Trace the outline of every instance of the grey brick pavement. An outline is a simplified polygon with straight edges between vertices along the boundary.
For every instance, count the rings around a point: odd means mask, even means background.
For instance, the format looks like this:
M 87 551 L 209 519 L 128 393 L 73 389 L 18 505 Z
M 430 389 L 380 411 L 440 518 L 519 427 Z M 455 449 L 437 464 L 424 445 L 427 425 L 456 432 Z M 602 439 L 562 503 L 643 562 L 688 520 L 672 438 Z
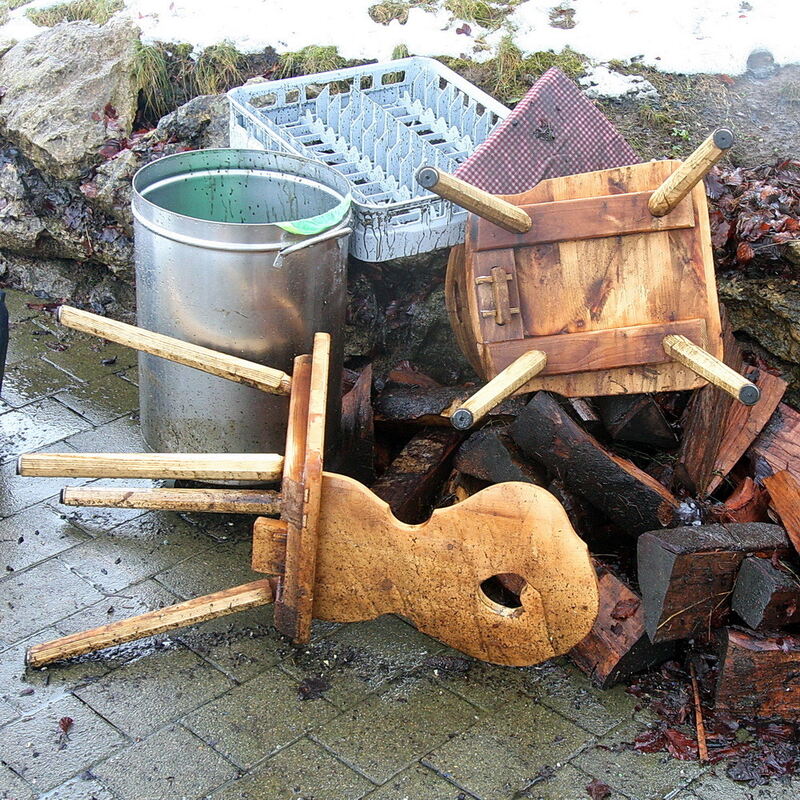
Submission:
M 249 568 L 249 520 L 58 506 L 60 487 L 87 482 L 16 477 L 14 456 L 28 450 L 138 450 L 135 356 L 125 349 L 59 330 L 49 315 L 26 307 L 37 300 L 11 291 L 12 341 L 0 415 L 0 798 L 7 800 L 165 800 L 173 798 L 227 800 L 402 800 L 540 798 L 544 800 L 588 798 L 585 786 L 596 776 L 612 786 L 611 800 L 629 798 L 772 799 L 796 796 L 792 787 L 744 788 L 697 765 L 624 748 L 647 724 L 622 688 L 600 693 L 569 665 L 560 661 L 527 669 L 496 668 L 464 658 L 394 617 L 345 626 L 317 623 L 311 644 L 295 649 L 272 629 L 270 609 L 256 609 L 39 671 L 25 670 L 24 651 L 32 644 L 256 578 Z M 324 690 L 318 699 L 300 699 L 299 687 L 306 679 L 322 677 Z M 58 723 L 65 716 L 74 720 L 65 734 Z

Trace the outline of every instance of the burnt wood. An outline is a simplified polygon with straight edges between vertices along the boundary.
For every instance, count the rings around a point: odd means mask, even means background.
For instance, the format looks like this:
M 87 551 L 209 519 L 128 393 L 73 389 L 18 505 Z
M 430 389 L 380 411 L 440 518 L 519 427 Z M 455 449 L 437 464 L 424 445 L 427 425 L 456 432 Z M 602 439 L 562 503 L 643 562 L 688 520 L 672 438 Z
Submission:
M 638 581 L 642 591 L 646 628 L 651 641 L 656 642 L 694 637 L 710 637 L 712 630 L 723 625 L 729 617 L 735 578 L 745 556 L 750 553 L 769 556 L 776 551 L 782 554 L 788 552 L 789 542 L 781 527 L 764 523 L 735 523 L 726 525 L 687 526 L 666 531 L 658 530 L 648 532 L 639 537 L 637 548 Z
M 510 427 L 512 437 L 526 455 L 546 467 L 569 488 L 600 510 L 623 530 L 635 535 L 659 527 L 673 526 L 684 521 L 687 510 L 673 495 L 653 478 L 631 462 L 612 453 L 575 422 L 552 394 L 540 391 L 532 399 Z
M 667 421 L 662 410 L 651 395 L 642 394 L 638 395 L 620 395 L 596 398 L 595 404 L 606 431 L 615 442 L 644 445 L 661 449 L 674 449 L 678 444 L 677 436 Z
M 525 460 L 518 447 L 508 433 L 507 427 L 486 427 L 472 434 L 459 448 L 455 460 L 455 468 L 463 473 L 490 483 L 497 483 L 505 481 L 521 481 L 543 485 L 544 477 L 542 469 L 537 469 Z
M 600 688 L 606 689 L 633 675 L 663 662 L 674 654 L 674 642 L 652 644 L 646 633 L 641 598 L 623 581 L 600 562 L 594 560 L 598 578 L 599 604 L 598 616 L 588 636 L 568 653 L 574 663 Z
M 737 628 L 727 628 L 720 632 L 719 674 L 716 690 L 716 710 L 732 712 L 738 716 L 761 717 L 779 717 L 783 719 L 800 720 L 800 637 L 788 635 L 769 636 Z
M 403 522 L 415 524 L 423 522 L 430 516 L 431 504 L 449 474 L 454 453 L 464 435 L 452 429 L 433 429 L 420 431 L 405 445 L 383 474 L 371 487 L 374 494 L 388 503 L 394 515 Z
M 743 562 L 737 576 L 731 602 L 732 610 L 751 628 L 758 630 L 777 628 L 800 622 L 800 582 L 795 575 L 786 569 L 782 569 L 779 562 L 777 566 L 769 559 L 749 555 Z

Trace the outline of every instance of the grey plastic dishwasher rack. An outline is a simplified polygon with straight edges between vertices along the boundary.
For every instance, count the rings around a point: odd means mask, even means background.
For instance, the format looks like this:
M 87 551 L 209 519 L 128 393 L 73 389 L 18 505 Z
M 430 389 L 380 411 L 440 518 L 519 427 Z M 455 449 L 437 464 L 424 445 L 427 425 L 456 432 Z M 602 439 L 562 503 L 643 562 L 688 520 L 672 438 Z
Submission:
M 350 250 L 354 257 L 367 261 L 378 262 L 427 252 L 462 242 L 467 212 L 425 191 L 413 178 L 420 165 L 430 164 L 452 173 L 490 133 L 493 128 L 510 110 L 434 59 L 417 57 L 244 86 L 229 91 L 231 147 L 282 150 L 322 161 L 345 175 L 351 183 L 354 206 L 354 222 Z

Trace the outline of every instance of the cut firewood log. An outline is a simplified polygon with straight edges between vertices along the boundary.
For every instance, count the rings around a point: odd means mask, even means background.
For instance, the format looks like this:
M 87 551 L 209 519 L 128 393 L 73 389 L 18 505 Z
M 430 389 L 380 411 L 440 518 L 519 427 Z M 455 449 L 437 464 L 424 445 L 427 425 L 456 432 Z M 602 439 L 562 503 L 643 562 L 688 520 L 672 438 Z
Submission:
M 667 421 L 662 410 L 651 395 L 642 394 L 620 395 L 596 398 L 595 403 L 604 426 L 613 441 L 618 442 L 643 445 L 668 450 L 678 446 L 677 436 Z
M 372 381 L 372 368 L 371 364 L 364 368 L 350 391 L 342 397 L 342 411 L 341 450 L 343 463 L 339 466 L 339 470 L 368 486 L 375 478 L 374 433 L 374 423 L 371 397 Z
M 677 461 L 697 492 L 704 488 L 712 476 L 718 450 L 724 433 L 726 416 L 730 407 L 738 401 L 722 390 L 710 384 L 694 391 L 682 417 L 683 434 Z M 723 309 L 721 315 L 724 363 L 736 371 L 741 372 L 743 368 L 742 351 L 733 334 L 732 328 Z
M 687 503 L 682 503 L 653 478 L 628 460 L 611 453 L 572 419 L 553 395 L 542 391 L 534 396 L 510 427 L 512 437 L 526 455 L 547 468 L 561 479 L 568 488 L 583 497 L 624 530 L 634 534 L 657 528 L 678 525 L 692 520 L 692 507 Z
M 564 508 L 574 529 L 582 539 L 591 545 L 598 523 L 599 512 L 584 499 L 566 487 L 561 479 L 554 479 L 547 486 L 548 491 L 556 497 Z
M 716 690 L 716 709 L 750 717 L 779 717 L 783 719 L 800 720 L 800 637 L 787 635 L 766 635 L 735 628 L 727 628 L 720 632 L 719 672 Z
M 604 428 L 603 422 L 598 414 L 596 409 L 590 400 L 583 398 L 569 398 L 567 401 L 575 418 L 585 430 L 595 436 L 602 435 Z
M 756 479 L 761 479 L 776 472 L 787 469 L 796 479 L 800 480 L 800 413 L 784 403 L 780 403 L 767 424 L 750 448 L 748 453 L 754 465 Z
M 800 555 L 800 483 L 795 475 L 787 470 L 783 470 L 771 476 L 765 477 L 763 482 L 769 493 L 772 507 L 776 510 L 796 552 Z
M 648 532 L 639 537 L 637 551 L 638 579 L 642 592 L 646 628 L 651 641 L 656 642 L 694 637 L 710 637 L 711 631 L 725 623 L 730 613 L 735 578 L 745 556 L 751 554 L 770 556 L 776 552 L 786 554 L 789 548 L 788 538 L 781 527 L 764 523 L 735 523 L 728 525 L 689 526 L 665 531 L 659 530 Z
M 763 522 L 768 521 L 769 496 L 766 490 L 754 482 L 752 478 L 746 476 L 726 500 L 724 504 L 711 506 L 709 510 L 709 521 L 722 523 L 747 522 Z
M 603 564 L 594 559 L 598 577 L 599 613 L 590 633 L 569 652 L 570 659 L 600 688 L 606 689 L 635 674 L 665 661 L 672 657 L 675 647 L 674 642 L 652 643 L 646 633 L 641 598 Z
M 375 421 L 382 423 L 411 423 L 423 426 L 450 426 L 450 416 L 469 397 L 475 393 L 474 389 L 454 387 L 427 388 L 422 390 L 417 386 L 395 383 L 388 383 L 375 399 Z M 520 397 L 513 397 L 505 400 L 487 413 L 483 420 L 509 423 L 524 406 L 524 399 Z
M 414 436 L 403 448 L 384 473 L 371 487 L 375 494 L 388 503 L 395 516 L 403 522 L 417 524 L 428 519 L 432 502 L 450 472 L 451 463 L 457 447 L 463 439 L 463 434 L 450 428 L 424 430 Z
M 749 627 L 758 630 L 775 629 L 800 622 L 800 579 L 787 569 L 773 563 L 771 559 L 754 556 L 748 556 L 743 562 L 737 575 L 731 601 L 732 609 Z
M 520 481 L 543 485 L 544 481 L 544 471 L 527 462 L 509 434 L 507 427 L 496 427 L 492 426 L 481 429 L 472 434 L 459 448 L 455 460 L 455 467 L 461 472 L 491 483 L 497 483 L 505 481 Z

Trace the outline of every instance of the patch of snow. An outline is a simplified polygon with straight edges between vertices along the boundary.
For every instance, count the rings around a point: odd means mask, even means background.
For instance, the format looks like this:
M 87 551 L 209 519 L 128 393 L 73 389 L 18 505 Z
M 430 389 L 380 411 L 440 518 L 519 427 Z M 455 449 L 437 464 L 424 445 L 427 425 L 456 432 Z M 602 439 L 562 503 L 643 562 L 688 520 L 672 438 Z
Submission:
M 586 95 L 592 98 L 620 98 L 625 97 L 648 98 L 658 98 L 658 92 L 652 83 L 640 76 L 634 75 L 623 75 L 604 66 L 599 65 L 590 69 L 585 77 L 579 79 L 579 83 L 584 89 Z
M 596 0 L 567 0 L 562 4 L 575 10 L 575 28 L 565 30 L 550 26 L 549 12 L 557 4 L 552 0 L 527 0 L 514 11 L 510 22 L 517 28 L 513 39 L 525 51 L 571 48 L 599 62 L 635 59 L 665 72 L 741 74 L 746 70 L 748 56 L 754 49 L 764 48 L 770 51 L 778 64 L 799 63 L 800 55 L 795 21 L 798 8 L 797 0 L 672 0 L 613 0 L 607 3 Z
M 511 12 L 504 28 L 490 33 L 469 22 L 470 35 L 456 33 L 464 21 L 453 18 L 440 0 L 430 7 L 411 7 L 405 25 L 395 20 L 384 26 L 371 20 L 367 11 L 377 0 L 222 0 L 126 0 L 124 13 L 142 28 L 144 40 L 187 43 L 199 50 L 227 39 L 243 52 L 256 52 L 270 45 L 280 52 L 298 50 L 310 44 L 337 46 L 344 58 L 388 60 L 395 46 L 404 44 L 413 55 L 466 56 L 480 61 L 491 57 L 500 39 L 509 32 L 523 52 L 570 48 L 589 57 L 594 64 L 613 60 L 635 60 L 669 72 L 741 74 L 746 71 L 748 54 L 761 47 L 771 52 L 776 64 L 800 63 L 800 52 L 794 23 L 798 0 L 672 0 L 663 3 L 658 0 L 525 0 Z M 24 40 L 40 30 L 24 16 L 27 9 L 52 5 L 63 0 L 36 0 L 11 12 L 9 22 L 0 28 L 0 41 Z M 574 28 L 553 28 L 549 14 L 556 7 L 574 9 Z

